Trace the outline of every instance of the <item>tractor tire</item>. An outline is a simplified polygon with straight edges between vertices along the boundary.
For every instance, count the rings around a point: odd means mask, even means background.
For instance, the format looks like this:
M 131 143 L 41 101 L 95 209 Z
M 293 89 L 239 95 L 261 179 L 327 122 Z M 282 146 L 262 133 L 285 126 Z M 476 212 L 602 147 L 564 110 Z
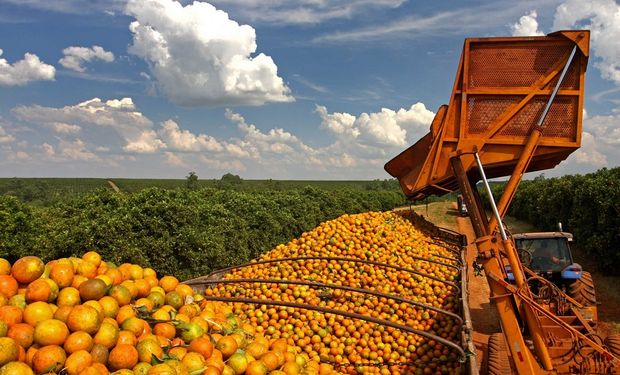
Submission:
M 487 375 L 503 375 L 512 374 L 509 355 L 503 333 L 492 333 L 488 339 L 487 356 Z
M 620 357 L 620 334 L 612 334 L 605 338 L 604 343 L 606 347 L 610 352 L 616 356 Z
M 583 272 L 582 277 L 574 282 L 569 288 L 569 295 L 578 302 L 585 306 L 591 306 L 596 305 L 596 297 L 593 279 L 589 272 Z

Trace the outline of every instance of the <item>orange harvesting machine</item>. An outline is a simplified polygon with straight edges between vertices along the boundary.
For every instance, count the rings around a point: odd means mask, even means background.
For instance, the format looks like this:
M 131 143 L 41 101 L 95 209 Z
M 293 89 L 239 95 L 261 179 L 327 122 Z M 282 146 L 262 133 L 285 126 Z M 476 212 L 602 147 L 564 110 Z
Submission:
M 589 53 L 589 30 L 569 30 L 538 37 L 472 38 L 465 41 L 449 103 L 440 107 L 430 127 L 430 132 L 385 165 L 385 170 L 399 181 L 403 191 L 410 200 L 419 200 L 431 195 L 441 195 L 458 190 L 463 196 L 476 238 L 477 262 L 484 270 L 491 292 L 490 297 L 499 313 L 502 332 L 492 335 L 489 340 L 486 371 L 491 374 L 504 374 L 512 371 L 521 374 L 597 374 L 620 373 L 620 335 L 611 335 L 604 339 L 597 335 L 596 328 L 586 317 L 596 312 L 596 306 L 585 306 L 566 295 L 554 285 L 538 277 L 523 265 L 512 238 L 501 223 L 524 173 L 552 169 L 580 147 L 581 139 L 585 76 Z M 487 179 L 510 176 L 499 202 L 494 201 Z M 482 179 L 493 213 L 488 217 L 477 187 Z M 529 286 L 532 281 L 542 283 L 547 293 L 534 292 Z M 508 268 L 514 276 L 514 282 L 508 282 Z

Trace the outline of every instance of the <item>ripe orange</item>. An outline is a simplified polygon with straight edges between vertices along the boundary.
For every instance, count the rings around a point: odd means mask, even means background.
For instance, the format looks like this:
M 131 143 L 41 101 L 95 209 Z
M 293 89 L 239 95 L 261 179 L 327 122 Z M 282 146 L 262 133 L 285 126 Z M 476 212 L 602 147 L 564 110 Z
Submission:
M 132 332 L 136 337 L 140 336 L 144 331 L 145 330 L 145 326 L 147 323 L 143 320 L 137 317 L 133 316 L 128 318 L 121 324 L 121 328 L 124 330 Z
M 137 344 L 138 340 L 136 336 L 133 332 L 125 330 L 121 330 L 119 333 L 119 336 L 117 340 L 117 345 L 121 344 L 125 344 L 134 346 Z
M 280 366 L 280 360 L 278 356 L 272 351 L 270 351 L 261 356 L 260 359 L 265 365 L 269 371 L 270 371 L 274 370 Z
M 191 341 L 188 350 L 192 352 L 195 352 L 200 354 L 206 359 L 210 358 L 213 352 L 214 347 L 209 337 L 200 337 Z
M 0 307 L 0 321 L 6 322 L 8 326 L 11 326 L 12 324 L 21 323 L 23 319 L 23 314 L 22 309 L 14 306 L 6 305 Z
M 161 363 L 163 364 L 158 364 L 153 366 L 148 370 L 147 375 L 177 375 L 176 370 L 168 365 L 169 364 Z
M 99 301 L 99 303 L 103 309 L 104 316 L 107 317 L 115 318 L 117 315 L 119 311 L 120 307 L 117 301 L 113 297 L 107 296 L 103 296 Z
M 67 319 L 70 312 L 72 311 L 73 307 L 71 306 L 60 306 L 54 313 L 54 314 L 53 318 L 61 321 L 65 323 L 66 324 Z
M 38 322 L 44 320 L 53 318 L 54 313 L 51 306 L 45 302 L 38 301 L 27 305 L 23 313 L 23 321 L 28 324 L 34 327 Z
M 15 362 L 10 362 L 0 368 L 0 375 L 34 375 L 34 373 L 30 367 L 26 364 L 22 362 L 18 362 L 14 361 Z
M 94 251 L 90 251 L 83 254 L 82 259 L 87 262 L 92 263 L 95 267 L 99 267 L 100 264 L 102 260 L 101 255 Z
M 66 287 L 60 290 L 56 301 L 56 305 L 60 307 L 63 306 L 73 306 L 78 305 L 81 301 L 80 294 L 78 289 L 73 287 Z
M 262 360 L 258 360 L 260 361 L 253 361 L 249 363 L 246 369 L 245 374 L 248 375 L 265 375 L 269 372 L 268 368 Z
M 16 279 L 12 276 L 8 275 L 0 275 L 0 294 L 4 295 L 6 298 L 10 298 L 17 294 L 18 290 L 18 283 Z
M 51 268 L 50 277 L 60 288 L 64 288 L 72 285 L 74 275 L 74 271 L 73 267 L 71 263 L 55 263 Z
M 154 338 L 147 338 L 149 339 L 144 339 L 139 342 L 136 347 L 139 357 L 139 361 L 146 362 L 150 363 L 154 356 L 161 359 L 164 353 L 159 341 Z
M 19 259 L 12 265 L 11 272 L 12 276 L 16 279 L 18 283 L 24 284 L 28 284 L 37 279 L 42 275 L 45 269 L 45 265 L 41 259 L 35 256 L 27 256 Z
M 238 375 L 242 374 L 246 371 L 248 364 L 248 359 L 244 353 L 233 353 L 227 361 L 228 366 L 229 366 L 233 369 L 234 373 Z
M 0 337 L 0 367 L 12 361 L 17 361 L 19 356 L 19 346 L 17 342 L 13 339 L 9 337 Z
M 0 275 L 9 275 L 11 272 L 11 265 L 9 261 L 3 258 L 0 258 Z
M 86 261 L 82 261 L 78 263 L 77 273 L 80 275 L 85 277 L 89 279 L 94 279 L 97 275 L 97 266 L 96 266 L 92 263 Z
M 182 365 L 186 368 L 188 372 L 192 373 L 204 368 L 205 358 L 201 354 L 194 352 L 188 352 L 181 361 Z
M 177 286 L 179 284 L 179 280 L 176 277 L 172 276 L 163 276 L 159 281 L 159 286 L 163 288 L 165 292 L 170 292 L 174 290 Z
M 109 349 L 115 346 L 118 340 L 119 334 L 119 329 L 116 325 L 109 322 L 105 322 L 101 324 L 99 329 L 94 337 L 94 343 L 102 345 Z
M 84 331 L 92 335 L 96 333 L 101 325 L 102 319 L 97 310 L 91 306 L 81 305 L 73 307 L 67 318 L 67 326 L 72 332 L 79 331 Z
M 66 359 L 66 354 L 60 346 L 56 345 L 49 345 L 41 347 L 35 354 L 34 353 L 32 366 L 35 373 L 59 372 L 64 366 Z
M 24 323 L 19 323 L 13 325 L 8 329 L 7 336 L 14 339 L 22 348 L 27 349 L 33 344 L 34 336 L 34 327 L 28 324 Z
M 80 350 L 73 353 L 68 356 L 65 362 L 65 369 L 68 375 L 78 375 L 84 370 L 91 365 L 93 361 L 92 356 L 88 351 L 84 350 Z
M 138 358 L 139 358 L 137 349 L 133 346 L 129 345 L 121 344 L 113 348 L 110 352 L 108 360 L 108 365 L 112 370 L 129 369 L 133 368 L 138 362 Z
M 80 350 L 84 350 L 89 351 L 93 348 L 94 341 L 92 337 L 88 333 L 81 331 L 76 331 L 78 332 L 71 333 L 66 340 L 63 345 L 63 347 L 68 354 L 71 354 Z
M 51 345 L 63 345 L 66 339 L 69 335 L 69 331 L 67 325 L 61 321 L 56 319 L 47 319 L 37 323 L 34 329 L 34 343 L 42 346 Z
M 25 296 L 27 302 L 30 303 L 38 301 L 42 301 L 47 302 L 50 298 L 52 294 L 52 288 L 45 279 L 37 279 L 27 285 Z
M 108 295 L 113 298 L 118 302 L 119 306 L 123 306 L 128 305 L 131 301 L 132 297 L 132 293 L 130 291 L 126 286 L 121 284 L 122 285 L 115 285 L 109 290 Z

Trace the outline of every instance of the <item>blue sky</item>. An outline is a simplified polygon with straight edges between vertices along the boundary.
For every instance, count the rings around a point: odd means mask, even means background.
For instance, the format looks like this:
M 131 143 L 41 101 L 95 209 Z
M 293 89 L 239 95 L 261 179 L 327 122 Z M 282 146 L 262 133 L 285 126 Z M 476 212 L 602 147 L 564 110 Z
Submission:
M 96 1 L 74 0 L 0 0 L 0 177 L 127 177 L 182 178 L 194 170 L 200 178 L 217 178 L 230 171 L 245 178 L 302 179 L 387 179 L 383 164 L 425 134 L 438 106 L 448 101 L 463 42 L 466 37 L 518 35 L 540 35 L 564 28 L 588 28 L 592 30 L 591 58 L 588 71 L 582 148 L 546 176 L 587 172 L 620 165 L 620 7 L 614 0 L 417 2 L 407 0 L 214 0 L 209 3 L 165 0 L 120 0 Z

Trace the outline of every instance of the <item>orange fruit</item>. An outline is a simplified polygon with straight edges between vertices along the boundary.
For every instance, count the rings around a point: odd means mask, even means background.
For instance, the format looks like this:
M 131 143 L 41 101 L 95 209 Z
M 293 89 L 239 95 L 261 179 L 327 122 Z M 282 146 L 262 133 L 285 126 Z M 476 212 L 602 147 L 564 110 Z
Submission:
M 92 263 L 85 261 L 81 261 L 78 266 L 77 271 L 78 274 L 83 276 L 89 279 L 94 279 L 97 275 L 97 266 L 96 266 Z
M 72 332 L 79 331 L 84 331 L 92 335 L 98 331 L 101 325 L 102 319 L 97 310 L 91 306 L 79 305 L 74 307 L 73 308 L 67 318 L 67 326 Z
M 65 369 L 68 375 L 78 375 L 84 370 L 91 365 L 93 361 L 92 356 L 88 351 L 84 350 L 78 350 L 68 356 L 65 362 Z
M 119 306 L 123 306 L 127 305 L 131 302 L 132 296 L 131 292 L 125 285 L 121 284 L 122 285 L 115 285 L 109 290 L 108 295 L 113 298 L 118 302 Z
M 11 265 L 9 261 L 3 258 L 0 258 L 0 275 L 9 275 L 11 271 Z
M 70 312 L 72 311 L 73 307 L 71 306 L 60 306 L 54 313 L 54 314 L 53 318 L 61 321 L 65 323 L 66 324 L 67 319 Z
M 24 323 L 19 323 L 13 325 L 8 329 L 7 336 L 14 339 L 22 348 L 27 349 L 33 344 L 34 336 L 34 327 L 28 324 Z
M 18 307 L 9 305 L 5 305 L 0 307 L 0 321 L 6 322 L 8 326 L 11 326 L 12 324 L 21 323 L 23 319 L 23 314 L 22 310 Z
M 80 350 L 84 350 L 89 351 L 92 349 L 94 342 L 93 338 L 88 333 L 81 331 L 76 331 L 78 332 L 71 333 L 66 340 L 63 345 L 63 347 L 68 354 L 71 354 Z
M 74 306 L 80 304 L 81 300 L 79 290 L 73 287 L 66 287 L 60 290 L 57 298 L 56 303 L 59 307 L 64 306 Z
M 101 306 L 103 309 L 103 313 L 105 317 L 109 317 L 114 318 L 116 317 L 119 311 L 120 307 L 118 303 L 115 298 L 108 296 L 104 296 L 98 301 Z
M 214 347 L 209 337 L 200 337 L 191 341 L 188 350 L 191 352 L 195 352 L 200 354 L 206 359 L 210 358 L 213 352 Z
M 188 352 L 180 362 L 186 367 L 187 371 L 191 373 L 201 369 L 204 367 L 205 359 L 201 354 L 194 352 Z
M 133 264 L 129 266 L 129 278 L 133 280 L 143 279 L 143 271 L 142 267 L 136 264 Z
M 45 279 L 37 279 L 28 284 L 25 295 L 26 301 L 29 303 L 37 301 L 42 301 L 47 302 L 50 298 L 52 294 L 52 289 L 50 285 Z
M 268 368 L 265 363 L 261 360 L 257 361 L 253 361 L 248 364 L 246 369 L 245 372 L 246 375 L 265 375 L 269 372 Z
M 45 270 L 45 266 L 42 260 L 35 256 L 27 256 L 19 259 L 14 263 L 11 269 L 12 276 L 16 279 L 18 283 L 24 284 L 28 284 L 37 279 L 42 275 Z
M 168 365 L 169 364 L 161 363 L 163 364 L 158 364 L 153 366 L 148 370 L 147 375 L 177 375 L 176 370 Z
M 159 281 L 159 286 L 163 288 L 165 292 L 170 292 L 174 290 L 177 286 L 179 284 L 179 280 L 176 277 L 172 276 L 163 276 Z
M 47 319 L 37 323 L 34 329 L 34 343 L 42 346 L 51 345 L 63 345 L 66 339 L 69 335 L 69 331 L 66 324 L 59 320 L 55 319 Z
M 98 331 L 94 337 L 94 343 L 102 345 L 109 349 L 115 346 L 118 340 L 119 334 L 119 328 L 115 325 L 108 322 L 103 322 Z
M 17 361 L 19 356 L 19 346 L 17 342 L 13 339 L 9 337 L 0 337 L 0 367 L 8 363 L 13 361 Z
M 81 297 L 82 301 L 97 300 L 101 299 L 105 294 L 107 289 L 107 285 L 103 280 L 94 278 L 87 280 L 81 283 L 78 289 Z
M 137 344 L 138 340 L 136 336 L 133 332 L 125 330 L 121 330 L 119 333 L 119 336 L 117 340 L 117 345 L 121 344 L 125 344 L 134 346 Z
M 88 278 L 84 276 L 76 274 L 73 279 L 73 281 L 71 285 L 74 288 L 78 289 L 80 285 L 84 282 L 88 280 Z
M 155 277 L 156 279 L 156 271 L 153 269 L 148 267 L 143 269 L 143 275 L 145 279 L 151 277 Z
M 244 353 L 234 353 L 229 357 L 227 361 L 227 365 L 233 369 L 234 373 L 238 375 L 242 374 L 246 371 L 248 364 L 248 360 Z
M 139 361 L 144 362 L 150 363 L 154 356 L 160 359 L 162 358 L 164 353 L 162 348 L 159 342 L 155 339 L 145 339 L 138 342 L 136 347 L 139 357 Z
M 0 368 L 0 375 L 34 375 L 33 370 L 26 364 L 22 362 L 18 362 L 14 361 L 15 362 L 10 362 L 6 364 Z
M 133 346 L 129 345 L 121 344 L 114 347 L 110 352 L 108 360 L 108 365 L 112 370 L 129 369 L 133 368 L 138 362 L 138 358 L 139 358 L 137 349 Z
M 149 370 L 152 366 L 150 363 L 144 362 L 140 362 L 135 366 L 134 366 L 132 370 L 134 375 L 147 375 Z
M 71 263 L 58 263 L 51 266 L 50 277 L 60 288 L 64 288 L 72 285 L 74 275 L 74 271 L 73 267 Z
M 179 293 L 172 291 L 173 292 L 168 292 L 165 297 L 165 302 L 166 304 L 171 306 L 178 310 L 180 308 L 184 305 L 184 299 Z
M 194 293 L 193 289 L 189 285 L 185 284 L 178 284 L 175 288 L 175 292 L 179 293 L 184 299 L 188 296 L 192 296 Z
M 224 358 L 227 358 L 234 354 L 238 348 L 238 344 L 234 337 L 230 336 L 224 336 L 218 340 L 215 346 L 222 354 Z
M 53 318 L 54 313 L 51 306 L 47 302 L 37 301 L 26 306 L 25 310 L 23 312 L 23 321 L 28 324 L 34 327 L 38 322 L 44 320 Z
M 153 328 L 153 333 L 158 336 L 161 336 L 167 339 L 171 339 L 175 337 L 176 333 L 176 329 L 172 323 L 165 322 L 167 323 L 157 323 Z M 211 343 L 211 347 L 213 346 Z M 209 342 L 210 344 L 210 339 Z
M 116 268 L 108 268 L 105 272 L 104 274 L 109 277 L 112 281 L 112 285 L 118 285 L 123 281 L 121 272 Z
M 100 267 L 99 266 L 102 260 L 101 255 L 94 251 L 90 251 L 85 253 L 82 257 L 83 260 L 92 264 L 96 267 Z
M 56 345 L 47 345 L 39 348 L 33 357 L 33 361 L 32 366 L 35 373 L 59 372 L 64 366 L 66 359 L 66 354 L 60 346 Z
M 202 375 L 219 375 L 221 374 L 221 370 L 218 368 L 214 366 L 207 366 L 203 372 Z M 222 366 L 223 368 L 223 365 Z
M 274 370 L 280 366 L 280 358 L 272 351 L 270 351 L 261 356 L 260 359 L 265 365 L 269 371 L 270 371 Z
M 12 276 L 3 274 L 4 275 L 0 275 L 0 294 L 4 295 L 6 298 L 10 298 L 17 294 L 18 290 L 18 283 L 16 279 Z

